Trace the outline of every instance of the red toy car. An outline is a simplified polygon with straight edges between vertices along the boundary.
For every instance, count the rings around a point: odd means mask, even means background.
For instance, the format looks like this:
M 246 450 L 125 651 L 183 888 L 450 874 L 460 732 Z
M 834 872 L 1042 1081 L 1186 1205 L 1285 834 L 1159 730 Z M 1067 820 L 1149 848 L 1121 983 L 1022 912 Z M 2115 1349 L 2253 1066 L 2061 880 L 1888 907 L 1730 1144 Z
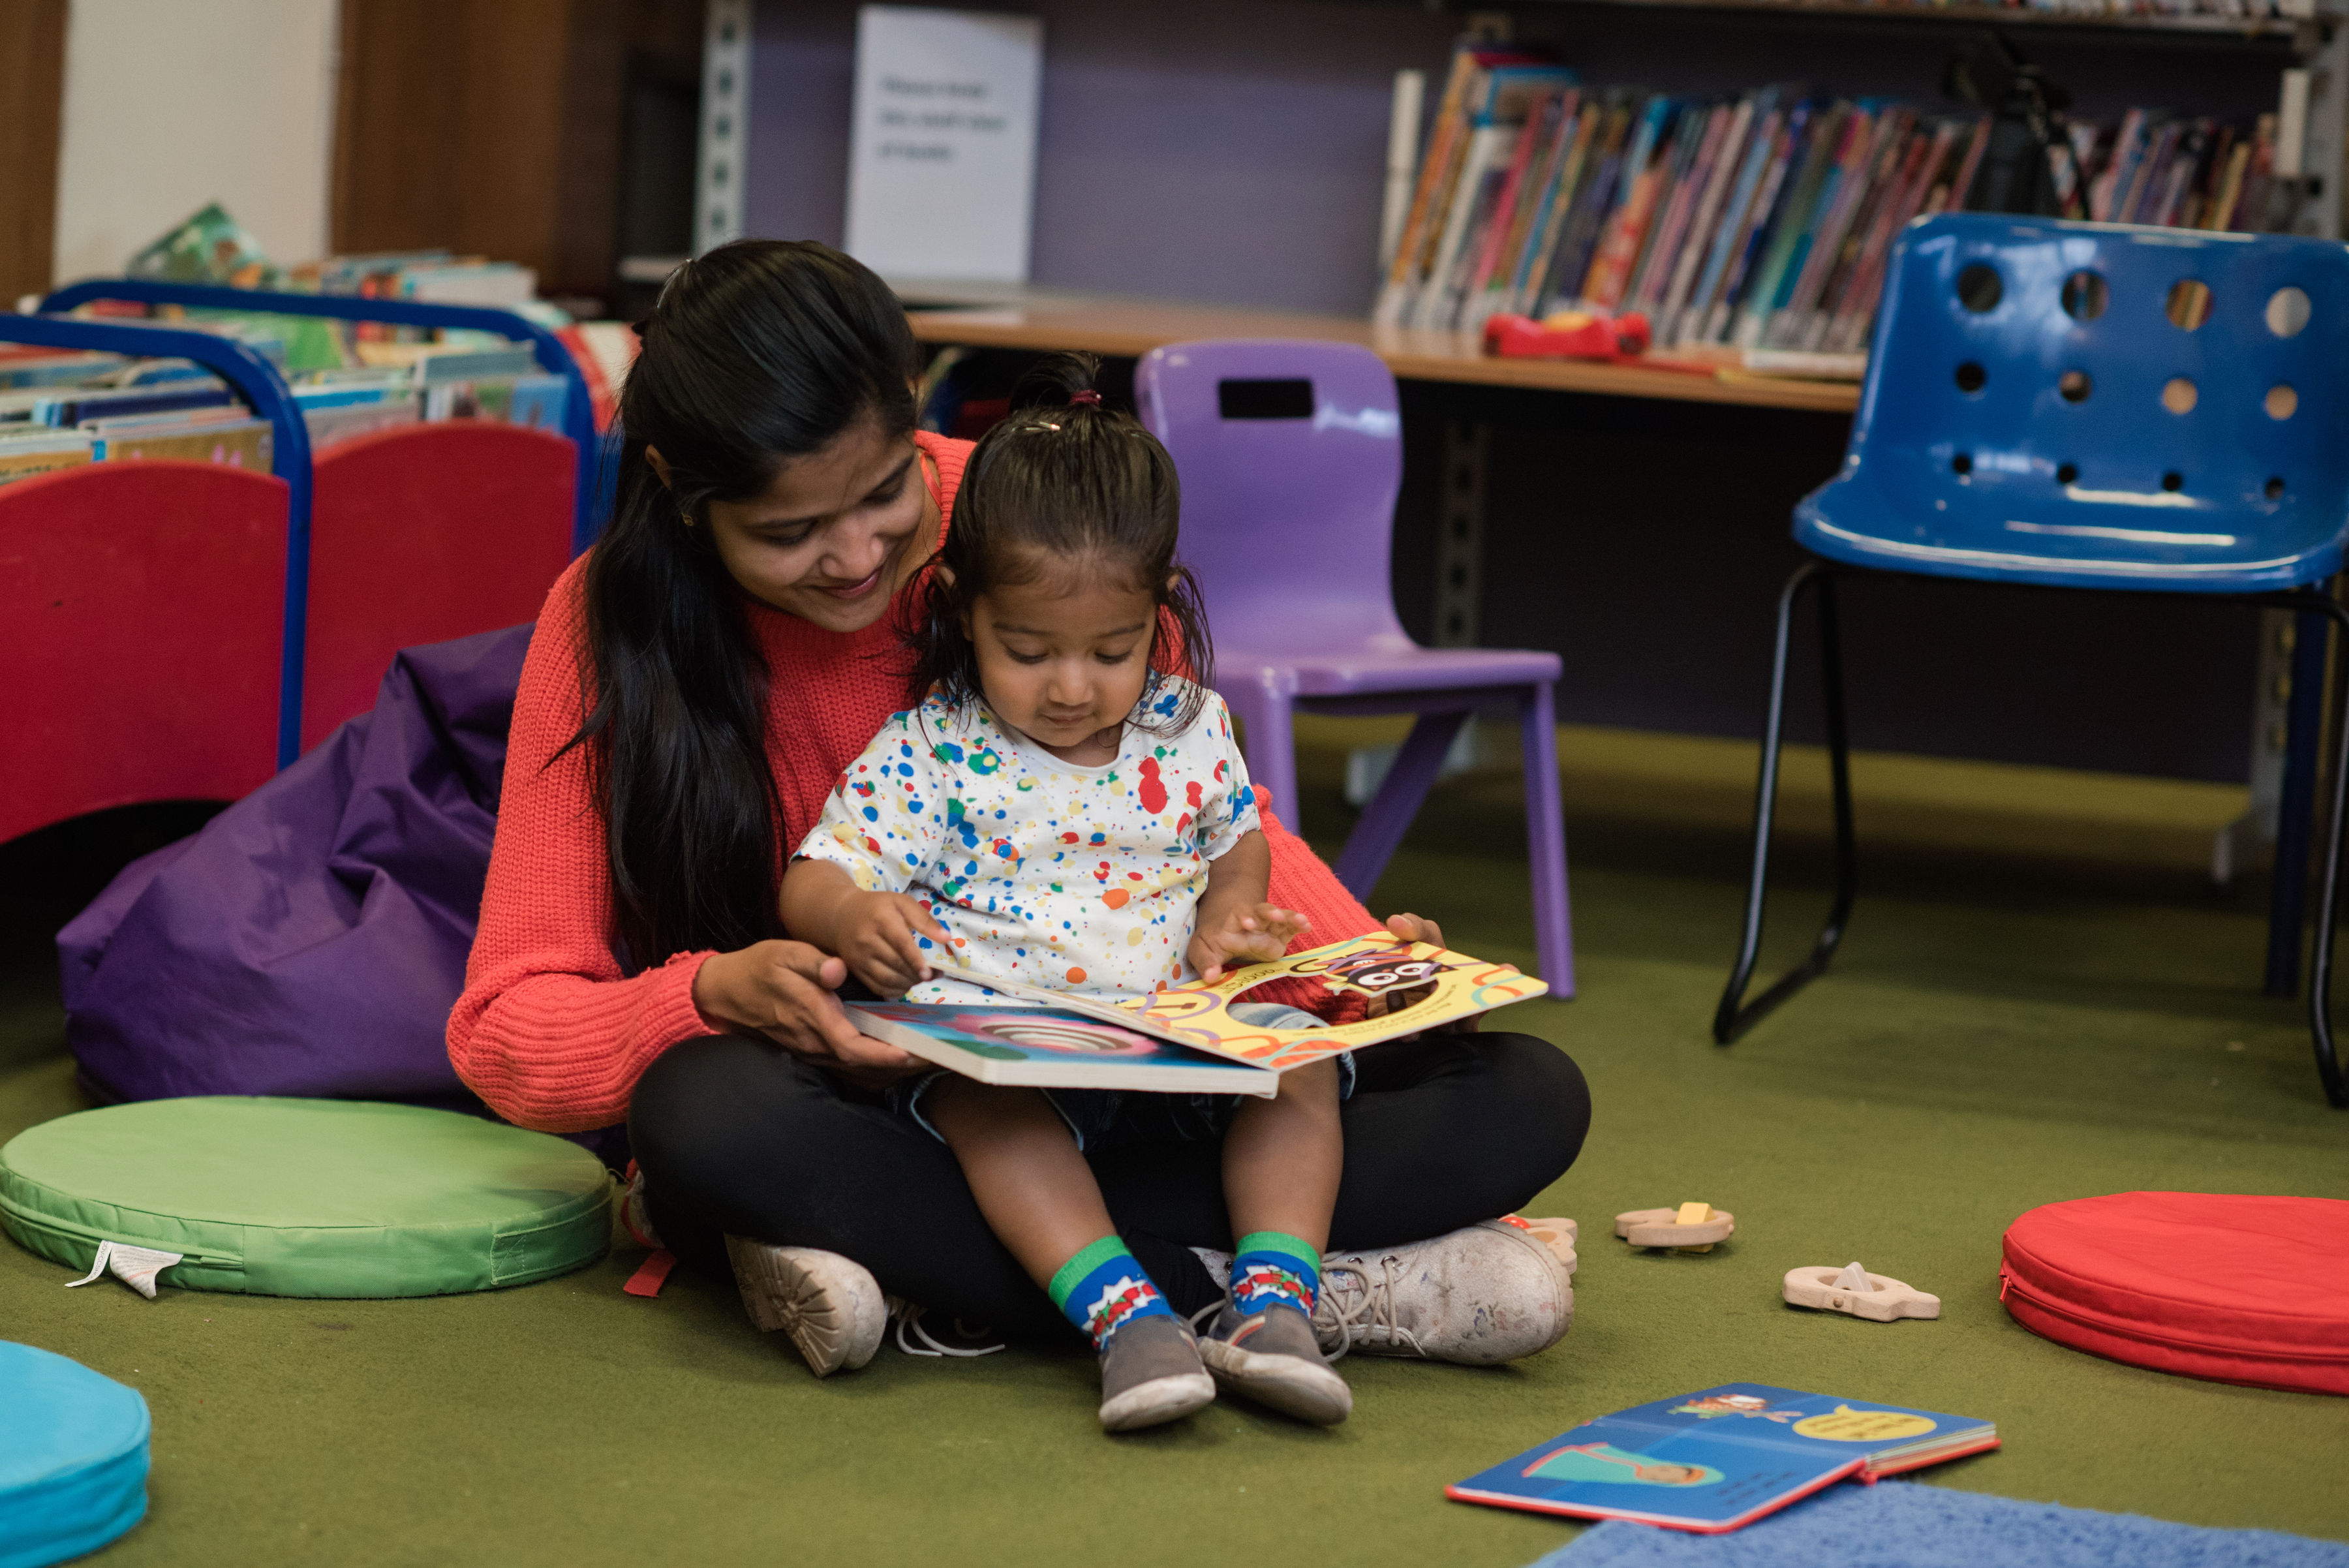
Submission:
M 1574 358 L 1621 362 L 1645 355 L 1651 341 L 1649 318 L 1641 312 L 1609 317 L 1577 311 L 1557 313 L 1540 321 L 1520 315 L 1496 315 L 1486 320 L 1484 341 L 1486 352 L 1499 357 Z

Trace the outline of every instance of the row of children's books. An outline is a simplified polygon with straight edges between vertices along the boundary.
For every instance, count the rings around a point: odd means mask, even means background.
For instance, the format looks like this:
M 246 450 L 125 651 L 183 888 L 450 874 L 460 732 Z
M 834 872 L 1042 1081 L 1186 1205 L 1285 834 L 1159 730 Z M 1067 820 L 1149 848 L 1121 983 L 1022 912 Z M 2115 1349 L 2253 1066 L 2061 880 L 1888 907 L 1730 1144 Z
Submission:
M 267 473 L 274 464 L 274 438 L 269 421 L 254 416 L 224 381 L 191 361 L 0 347 L 0 483 L 93 462 L 167 459 L 216 462 Z M 564 378 L 541 371 L 526 347 L 382 343 L 363 345 L 358 363 L 285 371 L 314 452 L 355 437 L 427 420 L 490 418 L 561 433 L 570 389 Z M 254 343 L 285 368 L 283 347 L 254 337 L 250 322 L 210 323 Z
M 2115 18 L 2211 18 L 2228 20 L 2266 20 L 2307 16 L 2306 10 L 2295 10 L 2284 0 L 1859 0 L 1863 3 L 1889 9 L 1929 9 L 1938 11 L 2019 11 L 2044 14 Z M 1798 6 L 1806 0 L 1781 0 Z
M 1990 141 L 1985 116 L 1934 114 L 1900 102 L 1829 98 L 1780 84 L 1728 101 L 1583 87 L 1570 69 L 1521 50 L 1469 44 L 1457 50 L 1420 162 L 1413 200 L 1373 314 L 1382 325 L 1476 331 L 1495 314 L 1644 313 L 1659 348 L 1727 348 L 1851 354 L 1866 348 L 1893 237 L 1912 218 L 1962 208 Z M 2115 129 L 2077 126 L 2049 155 L 2059 198 L 2080 217 L 2193 227 L 2268 227 L 2273 116 L 2250 131 L 2138 109 Z
M 2051 162 L 2056 192 L 2066 217 L 2157 226 L 2259 232 L 2283 227 L 2292 215 L 2283 209 L 2292 186 L 2272 180 L 2277 117 L 2261 115 L 2248 132 L 2212 119 L 2174 117 L 2158 110 L 2131 109 L 2116 126 L 2070 125 L 2065 145 L 2052 150 Z
M 2308 15 L 2295 10 L 2284 0 L 1857 0 L 1860 4 L 1889 10 L 1928 9 L 1939 12 L 2021 12 L 2073 16 L 2148 19 L 2198 18 L 2244 21 L 2280 19 Z M 1812 0 L 1775 0 L 1797 8 Z
M 189 216 L 128 259 L 126 276 L 248 287 L 520 308 L 536 306 L 536 275 L 531 267 L 438 249 L 340 256 L 287 266 L 269 259 L 253 235 L 219 202 L 212 202 Z

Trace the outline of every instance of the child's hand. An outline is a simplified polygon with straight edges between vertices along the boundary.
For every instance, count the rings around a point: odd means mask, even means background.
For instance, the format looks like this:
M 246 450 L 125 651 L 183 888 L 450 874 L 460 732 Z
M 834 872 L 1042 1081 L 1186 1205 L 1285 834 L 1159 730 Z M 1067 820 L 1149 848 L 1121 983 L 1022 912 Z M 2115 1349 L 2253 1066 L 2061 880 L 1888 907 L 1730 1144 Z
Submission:
M 1203 922 L 1195 929 L 1186 950 L 1186 959 L 1206 983 L 1216 983 L 1223 978 L 1225 965 L 1236 960 L 1271 961 L 1283 957 L 1290 942 L 1310 928 L 1304 915 L 1264 903 L 1237 907 L 1212 925 Z
M 1405 941 L 1425 943 L 1441 948 L 1445 946 L 1441 929 L 1436 921 L 1412 913 L 1391 915 L 1384 923 L 1389 932 Z M 1367 1015 L 1375 1019 L 1400 1012 L 1433 995 L 1433 984 L 1399 992 L 1382 993 L 1368 1000 Z M 1479 1015 L 1472 1015 L 1433 1027 L 1429 1033 L 1475 1033 L 1479 1027 Z
M 927 960 L 921 938 L 927 937 L 935 945 L 928 953 L 942 957 L 952 940 L 918 898 L 904 894 L 860 891 L 844 898 L 833 933 L 839 941 L 839 954 L 859 979 L 877 992 L 893 996 L 928 978 Z

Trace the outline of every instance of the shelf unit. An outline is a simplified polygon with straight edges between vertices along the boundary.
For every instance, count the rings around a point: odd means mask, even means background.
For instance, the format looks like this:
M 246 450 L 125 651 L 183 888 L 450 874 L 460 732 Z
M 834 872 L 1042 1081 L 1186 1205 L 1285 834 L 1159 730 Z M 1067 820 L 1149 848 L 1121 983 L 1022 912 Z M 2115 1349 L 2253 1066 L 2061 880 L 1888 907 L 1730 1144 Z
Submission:
M 1758 376 L 1726 370 L 1701 372 L 1632 365 L 1493 358 L 1484 354 L 1475 334 L 1387 327 L 1353 318 L 1206 307 L 1165 302 L 1105 300 L 1092 303 L 914 311 L 915 337 L 930 345 L 1036 350 L 1079 349 L 1108 357 L 1137 358 L 1168 342 L 1229 337 L 1290 337 L 1362 344 L 1379 353 L 1399 379 L 1847 413 L 1857 406 L 1857 385 Z
M 2204 45 L 2215 39 L 2287 47 L 2302 27 L 2325 20 L 2312 10 L 2306 16 L 2233 17 L 2213 15 L 2115 15 L 1975 4 L 1915 5 L 1890 0 L 1871 4 L 1864 0 L 1520 0 L 1517 5 L 1499 7 L 1529 13 L 1591 6 L 1739 16 L 1764 16 L 1799 21 L 1860 22 L 1889 26 L 2013 27 L 2039 36 L 2073 32 L 2110 41 L 2117 35 L 2157 40 L 2164 36 Z
M 1922 5 L 1860 0 L 1516 0 L 1494 13 L 1530 18 L 1586 14 L 1661 12 L 1675 21 L 1709 19 L 1883 36 L 2012 32 L 2020 42 L 2077 42 L 2105 49 L 2223 51 L 2271 57 L 2278 70 L 2277 111 L 2301 123 L 2296 164 L 2277 172 L 2301 175 L 2311 182 L 2297 233 L 2338 239 L 2345 234 L 2343 186 L 2349 174 L 2349 8 L 2340 0 L 2287 0 L 2301 15 L 2261 17 L 2194 15 L 2106 15 L 1966 3 Z M 2292 144 L 2292 128 L 2285 126 L 2284 141 Z
M 1588 81 L 1710 95 L 1797 78 L 1842 92 L 1933 101 L 1947 55 L 1993 29 L 2075 91 L 2083 113 L 2103 120 L 2132 103 L 2240 117 L 2281 108 L 2284 71 L 2308 72 L 2305 169 L 2340 168 L 2346 0 L 2318 0 L 2327 14 L 2299 18 L 2102 17 L 1959 5 L 1921 8 L 1841 0 L 1267 0 L 1243 8 L 1227 0 L 1164 0 L 1156 7 L 1102 7 L 1083 0 L 1022 0 L 1045 21 L 1048 111 L 1040 134 L 1035 284 L 1021 288 L 895 278 L 925 344 L 1020 350 L 1081 348 L 1120 359 L 1183 338 L 1269 333 L 1367 344 L 1402 380 L 1415 431 L 1405 499 L 1413 624 L 1440 640 L 1447 633 L 1560 648 L 1589 679 L 1588 721 L 1733 733 L 1752 584 L 1784 573 L 1770 549 L 1795 497 L 1832 472 L 1854 386 L 1597 364 L 1487 359 L 1463 336 L 1377 331 L 1367 322 L 1392 72 L 1413 67 L 1439 79 L 1452 38 L 1489 12 L 1505 13 L 1521 37 L 1556 39 Z M 855 0 L 750 0 L 751 48 L 740 80 L 753 108 L 727 162 L 749 232 L 841 242 Z M 2110 669 L 2114 680 L 2160 680 L 2175 701 L 2162 725 L 2122 716 L 2085 727 L 2047 701 L 1998 716 L 1964 706 L 1945 732 L 1957 754 L 2222 777 L 2240 739 L 2237 679 L 2252 680 L 2251 650 L 2229 645 Z M 1557 550 L 1586 514 L 1640 516 L 1653 537 L 1684 540 L 1691 566 L 1669 589 L 1611 576 L 1638 564 L 1585 549 L 1569 571 Z M 2065 626 L 2035 632 L 2071 669 L 2106 670 L 2100 648 Z M 2338 231 L 2340 180 L 2327 177 L 2307 207 L 2312 228 Z M 1603 472 L 1555 491 L 1527 475 L 1556 460 Z M 1530 563 L 1524 571 L 1476 570 L 1485 541 Z

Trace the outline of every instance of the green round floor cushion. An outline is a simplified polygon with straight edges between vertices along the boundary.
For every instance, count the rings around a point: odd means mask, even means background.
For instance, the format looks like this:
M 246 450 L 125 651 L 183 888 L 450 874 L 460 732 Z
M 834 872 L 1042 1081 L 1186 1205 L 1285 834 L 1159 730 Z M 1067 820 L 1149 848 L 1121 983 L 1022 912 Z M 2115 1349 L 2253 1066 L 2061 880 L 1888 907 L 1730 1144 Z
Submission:
M 326 1298 L 415 1296 L 484 1290 L 548 1279 L 595 1262 L 609 1247 L 611 1178 L 596 1157 L 563 1139 L 455 1113 L 367 1102 L 222 1096 L 153 1100 L 75 1114 L 31 1127 L 0 1147 L 0 1225 L 34 1253 L 88 1272 L 103 1241 L 184 1254 L 158 1282 L 190 1289 Z

